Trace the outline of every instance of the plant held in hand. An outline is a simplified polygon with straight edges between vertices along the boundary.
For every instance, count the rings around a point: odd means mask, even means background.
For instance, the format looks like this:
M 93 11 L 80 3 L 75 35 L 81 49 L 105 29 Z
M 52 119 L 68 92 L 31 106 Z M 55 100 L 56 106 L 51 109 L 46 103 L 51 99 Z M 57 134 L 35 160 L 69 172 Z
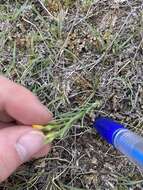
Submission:
M 101 101 L 96 101 L 96 102 L 91 104 L 87 104 L 81 108 L 74 110 L 73 111 L 62 114 L 52 122 L 45 126 L 39 125 L 33 125 L 32 127 L 36 129 L 41 130 L 45 135 L 46 139 L 46 143 L 49 143 L 56 139 L 61 139 L 67 134 L 69 130 L 73 125 L 75 123 L 80 120 L 82 120 L 85 116 L 85 115 L 89 114 L 101 106 Z

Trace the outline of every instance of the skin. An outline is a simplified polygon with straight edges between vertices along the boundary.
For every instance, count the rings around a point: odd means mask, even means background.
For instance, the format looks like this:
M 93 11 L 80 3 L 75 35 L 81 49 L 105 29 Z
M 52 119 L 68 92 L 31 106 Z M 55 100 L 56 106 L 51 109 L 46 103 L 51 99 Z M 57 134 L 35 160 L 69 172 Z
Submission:
M 21 136 L 29 132 L 37 132 L 30 126 L 33 124 L 46 124 L 52 120 L 52 115 L 45 106 L 42 105 L 36 96 L 35 96 L 29 91 L 23 87 L 1 76 L 0 77 L 0 183 L 6 179 L 23 163 L 33 158 L 38 158 L 47 155 L 50 150 L 50 145 L 44 145 L 36 152 L 32 151 L 29 159 L 27 160 L 21 160 L 15 148 L 16 143 Z

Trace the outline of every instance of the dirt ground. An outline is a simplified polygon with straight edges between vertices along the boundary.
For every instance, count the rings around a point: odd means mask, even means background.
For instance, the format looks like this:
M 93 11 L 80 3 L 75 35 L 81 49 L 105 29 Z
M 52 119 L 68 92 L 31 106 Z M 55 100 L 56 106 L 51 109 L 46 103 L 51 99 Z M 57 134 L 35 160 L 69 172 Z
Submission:
M 53 147 L 50 154 L 45 158 L 33 161 L 22 166 L 7 181 L 0 185 L 0 189 L 5 190 L 76 190 L 117 190 L 139 190 L 143 189 L 143 173 L 132 163 L 125 157 L 104 141 L 103 141 L 92 127 L 93 118 L 100 115 L 112 117 L 137 133 L 143 135 L 143 25 L 143 0 L 137 0 L 45 0 L 0 0 L 0 73 L 25 86 L 38 96 L 43 103 L 58 117 L 59 114 L 69 112 L 75 108 L 78 108 L 88 102 L 91 104 L 98 100 L 102 102 L 101 108 L 95 109 L 92 113 L 76 123 L 73 126 L 65 138 L 61 140 L 57 140 L 53 143 Z

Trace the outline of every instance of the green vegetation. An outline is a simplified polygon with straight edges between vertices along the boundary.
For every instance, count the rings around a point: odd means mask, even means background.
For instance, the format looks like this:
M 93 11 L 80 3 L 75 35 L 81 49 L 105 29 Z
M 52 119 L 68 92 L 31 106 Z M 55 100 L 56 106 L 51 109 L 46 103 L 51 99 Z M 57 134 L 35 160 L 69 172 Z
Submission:
M 34 190 L 38 189 L 45 190 L 69 190 L 88 189 L 92 190 L 99 189 L 133 189 L 138 188 L 142 189 L 143 184 L 141 172 L 131 163 L 103 141 L 99 137 L 92 128 L 92 118 L 102 115 L 111 117 L 126 124 L 125 125 L 138 133 L 142 133 L 143 125 L 142 115 L 143 89 L 142 81 L 143 61 L 143 19 L 142 0 L 120 1 L 76 0 L 25 0 L 1 0 L 0 5 L 0 73 L 25 86 L 38 96 L 42 102 L 54 113 L 55 118 L 55 122 L 42 129 L 45 131 L 54 128 L 54 136 L 50 137 L 50 141 L 54 140 L 51 153 L 45 158 L 34 161 L 23 166 L 7 181 L 0 185 L 0 189 L 9 190 Z M 46 135 L 53 135 L 53 134 L 46 131 Z M 96 106 L 100 100 L 101 105 Z

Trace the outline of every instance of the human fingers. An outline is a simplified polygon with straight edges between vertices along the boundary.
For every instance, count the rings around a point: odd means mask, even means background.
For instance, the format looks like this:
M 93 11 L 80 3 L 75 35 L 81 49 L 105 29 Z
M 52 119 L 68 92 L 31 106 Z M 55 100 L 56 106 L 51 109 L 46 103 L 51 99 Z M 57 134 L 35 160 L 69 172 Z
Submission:
M 49 143 L 48 145 L 44 145 L 44 147 L 42 147 L 42 149 L 37 152 L 37 153 L 33 155 L 33 158 L 38 158 L 43 157 L 47 155 L 48 155 L 48 154 L 51 149 L 51 145 Z
M 33 130 L 33 129 L 27 126 L 28 127 L 20 126 L 16 126 L 14 127 L 4 128 L 0 130 L 0 182 L 1 182 L 7 178 L 10 175 L 23 163 L 27 161 L 33 157 L 37 152 L 41 151 L 44 146 L 45 146 L 44 141 L 44 136 L 41 132 Z
M 49 122 L 52 118 L 52 116 L 51 112 L 49 112 L 47 108 L 41 104 L 37 97 L 33 95 L 30 91 L 23 87 L 19 85 L 12 82 L 4 77 L 0 76 L 0 98 L 1 96 L 0 105 L 0 112 L 6 112 L 9 117 L 14 119 L 26 125 L 37 124 L 45 124 Z

